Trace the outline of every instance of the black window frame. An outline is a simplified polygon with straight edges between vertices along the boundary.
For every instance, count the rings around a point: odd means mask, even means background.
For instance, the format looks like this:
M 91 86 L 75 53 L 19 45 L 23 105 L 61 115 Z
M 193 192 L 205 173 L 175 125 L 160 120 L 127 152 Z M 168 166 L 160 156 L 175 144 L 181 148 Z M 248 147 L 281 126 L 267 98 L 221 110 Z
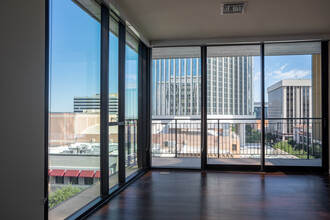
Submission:
M 100 189 L 101 193 L 99 197 L 95 199 L 67 218 L 68 219 L 84 218 L 88 216 L 135 180 L 147 172 L 150 168 L 150 155 L 149 144 L 150 118 L 150 96 L 148 92 L 150 91 L 150 66 L 151 49 L 144 44 L 131 30 L 130 33 L 138 42 L 138 118 L 144 118 L 138 125 L 138 130 L 139 134 L 137 136 L 139 169 L 134 173 L 127 177 L 125 175 L 125 156 L 123 153 L 120 157 L 122 158 L 120 163 L 124 164 L 124 169 L 119 165 L 118 176 L 119 180 L 119 184 L 109 189 L 109 167 L 108 146 L 108 134 L 107 130 L 110 123 L 104 118 L 108 117 L 109 103 L 107 92 L 109 84 L 109 75 L 108 71 L 109 59 L 109 20 L 110 16 L 117 21 L 122 30 L 126 33 L 129 29 L 125 21 L 119 18 L 113 10 L 103 3 L 97 1 L 101 7 L 101 60 L 100 72 L 101 78 L 101 96 L 100 101 L 101 119 L 101 133 L 100 176 L 99 180 L 101 185 Z M 48 186 L 49 182 L 48 165 L 49 117 L 48 119 L 49 109 L 49 69 L 50 61 L 49 48 L 50 30 L 49 26 L 50 5 L 49 0 L 47 0 L 45 8 L 46 13 L 45 32 L 45 103 L 44 107 L 45 111 L 45 118 L 44 164 L 44 219 L 48 220 Z M 119 70 L 119 76 L 125 71 L 125 48 L 126 42 L 125 35 L 120 35 L 118 40 L 124 42 L 124 47 L 120 50 L 118 59 L 119 65 L 124 65 L 123 69 Z M 120 82 L 125 84 L 125 78 Z M 124 101 L 121 107 L 124 110 Z M 93 184 L 96 181 L 92 177 Z M 83 6 L 79 6 L 84 10 Z
M 328 62 L 328 41 L 315 40 L 313 41 L 288 41 L 260 43 L 227 44 L 214 44 L 206 46 L 202 45 L 174 45 L 177 47 L 191 47 L 200 46 L 201 50 L 201 103 L 201 121 L 202 125 L 201 148 L 202 155 L 201 156 L 201 171 L 206 169 L 211 170 L 246 171 L 250 171 L 273 172 L 277 171 L 300 172 L 304 173 L 308 172 L 319 173 L 327 173 L 329 168 L 329 150 L 327 147 L 329 142 L 327 134 L 328 134 L 328 103 L 329 105 L 328 96 L 328 69 L 329 71 Z M 261 116 L 261 142 L 262 146 L 265 146 L 265 126 L 266 122 L 265 119 L 269 119 L 265 114 L 265 107 L 266 105 L 264 95 L 265 73 L 264 48 L 266 44 L 291 43 L 295 43 L 295 42 L 299 43 L 306 42 L 317 42 L 321 43 L 321 68 L 322 98 L 321 96 L 322 104 L 322 115 L 321 119 L 322 123 L 322 163 L 321 167 L 301 166 L 269 166 L 265 165 L 265 156 L 264 147 L 261 148 L 261 165 L 221 165 L 207 164 L 207 137 L 207 130 L 206 132 L 207 124 L 207 114 L 211 106 L 207 94 L 207 66 L 210 65 L 210 60 L 207 59 L 207 48 L 223 46 L 240 46 L 255 45 L 260 46 L 261 87 L 261 106 L 260 110 Z M 152 48 L 161 48 L 172 47 L 169 45 L 167 46 L 155 46 Z M 179 168 L 166 168 L 169 169 L 181 169 Z

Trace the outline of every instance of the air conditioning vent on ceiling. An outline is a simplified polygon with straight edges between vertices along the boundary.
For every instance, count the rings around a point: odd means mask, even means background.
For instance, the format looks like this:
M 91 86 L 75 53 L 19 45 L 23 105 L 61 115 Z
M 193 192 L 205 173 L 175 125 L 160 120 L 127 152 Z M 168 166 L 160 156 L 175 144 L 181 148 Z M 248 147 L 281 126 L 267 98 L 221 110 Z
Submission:
M 222 3 L 221 12 L 221 14 L 227 15 L 230 14 L 243 14 L 245 10 L 246 6 L 246 2 L 224 2 L 226 3 Z

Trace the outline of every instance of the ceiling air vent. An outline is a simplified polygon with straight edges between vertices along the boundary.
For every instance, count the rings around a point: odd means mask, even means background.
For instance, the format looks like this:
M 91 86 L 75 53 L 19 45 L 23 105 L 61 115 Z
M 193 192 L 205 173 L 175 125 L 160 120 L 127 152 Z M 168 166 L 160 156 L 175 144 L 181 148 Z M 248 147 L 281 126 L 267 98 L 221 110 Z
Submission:
M 243 14 L 245 10 L 246 6 L 246 2 L 228 2 L 226 3 L 222 3 L 221 14 L 227 15 L 234 14 Z

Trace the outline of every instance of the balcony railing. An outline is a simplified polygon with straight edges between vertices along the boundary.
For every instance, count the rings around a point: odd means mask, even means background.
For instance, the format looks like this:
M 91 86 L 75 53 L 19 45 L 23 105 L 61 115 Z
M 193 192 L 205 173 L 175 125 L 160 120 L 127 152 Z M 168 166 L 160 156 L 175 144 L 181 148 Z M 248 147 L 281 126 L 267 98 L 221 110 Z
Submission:
M 184 120 L 177 119 L 173 120 L 152 120 L 152 152 L 153 156 L 172 157 L 199 157 L 201 148 L 200 149 L 201 137 L 201 125 L 200 120 Z
M 126 161 L 126 167 L 133 167 L 137 165 L 137 126 L 138 120 L 136 119 L 126 119 L 126 133 L 125 137 L 126 153 L 127 156 Z
M 265 120 L 265 152 L 266 158 L 301 159 L 313 159 L 320 158 L 322 154 L 322 120 L 319 118 L 286 118 L 284 119 L 270 118 Z M 261 150 L 261 123 L 260 119 L 243 119 L 208 119 L 207 124 L 207 156 L 210 158 L 260 158 Z M 199 157 L 201 153 L 201 124 L 200 120 L 178 119 L 167 119 L 161 120 L 152 120 L 152 155 L 155 157 Z

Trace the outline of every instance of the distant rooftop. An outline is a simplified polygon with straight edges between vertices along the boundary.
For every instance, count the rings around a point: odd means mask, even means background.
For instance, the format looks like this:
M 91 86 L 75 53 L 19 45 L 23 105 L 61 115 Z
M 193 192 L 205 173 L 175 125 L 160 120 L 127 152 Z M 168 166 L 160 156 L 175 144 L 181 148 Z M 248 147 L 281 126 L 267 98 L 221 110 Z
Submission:
M 88 98 L 86 99 L 91 98 L 100 98 L 100 94 L 94 94 L 96 95 L 88 96 L 84 96 L 74 97 L 74 99 L 82 99 L 83 98 L 85 99 Z M 110 93 L 109 96 L 111 98 L 118 98 L 118 93 Z
M 282 80 L 274 84 L 267 88 L 267 92 L 269 93 L 281 87 L 290 86 L 311 86 L 311 80 L 309 79 L 285 79 L 287 80 Z

